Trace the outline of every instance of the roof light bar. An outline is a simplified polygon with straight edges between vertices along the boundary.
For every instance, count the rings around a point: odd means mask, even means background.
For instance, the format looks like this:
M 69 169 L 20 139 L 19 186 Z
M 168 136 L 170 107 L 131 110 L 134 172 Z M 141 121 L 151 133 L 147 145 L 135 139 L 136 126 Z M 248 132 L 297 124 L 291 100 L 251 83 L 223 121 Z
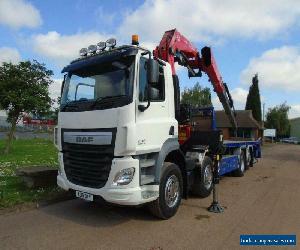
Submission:
M 97 45 L 91 45 L 87 47 L 89 48 L 84 48 L 80 49 L 79 53 L 81 57 L 84 57 L 90 55 L 96 54 L 97 52 L 104 51 L 107 46 L 110 49 L 114 48 L 116 45 L 116 40 L 115 38 L 111 38 L 104 42 L 98 42 Z

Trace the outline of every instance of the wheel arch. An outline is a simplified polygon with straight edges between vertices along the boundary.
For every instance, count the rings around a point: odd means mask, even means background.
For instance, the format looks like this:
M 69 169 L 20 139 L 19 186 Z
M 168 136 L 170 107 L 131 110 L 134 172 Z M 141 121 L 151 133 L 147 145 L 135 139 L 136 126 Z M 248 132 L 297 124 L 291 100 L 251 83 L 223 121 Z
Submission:
M 156 162 L 156 172 L 155 179 L 158 184 L 159 182 L 163 172 L 164 172 L 164 167 L 163 163 L 166 162 L 170 162 L 176 164 L 180 169 L 182 175 L 183 183 L 183 197 L 186 198 L 187 196 L 187 173 L 186 169 L 185 158 L 183 153 L 180 149 L 178 140 L 177 139 L 169 139 L 164 143 L 160 152 L 159 153 L 158 158 Z

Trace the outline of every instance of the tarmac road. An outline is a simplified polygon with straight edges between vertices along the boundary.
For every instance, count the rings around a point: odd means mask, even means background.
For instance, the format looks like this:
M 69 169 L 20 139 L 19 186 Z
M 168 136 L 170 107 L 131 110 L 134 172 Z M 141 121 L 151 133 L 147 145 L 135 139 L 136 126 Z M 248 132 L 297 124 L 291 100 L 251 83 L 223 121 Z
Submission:
M 264 158 L 246 173 L 245 177 L 223 177 L 220 186 L 220 202 L 226 208 L 224 214 L 214 214 L 207 212 L 206 208 L 210 205 L 212 197 L 204 199 L 192 198 L 184 200 L 176 216 L 167 221 L 161 221 L 154 218 L 143 209 L 114 207 L 85 202 L 80 200 L 72 200 L 33 210 L 0 216 L 0 249 L 152 249 L 252 249 L 256 247 L 239 247 L 239 234 L 296 234 L 298 238 L 297 247 L 291 249 L 299 249 L 300 225 L 300 145 L 266 145 L 263 150 Z

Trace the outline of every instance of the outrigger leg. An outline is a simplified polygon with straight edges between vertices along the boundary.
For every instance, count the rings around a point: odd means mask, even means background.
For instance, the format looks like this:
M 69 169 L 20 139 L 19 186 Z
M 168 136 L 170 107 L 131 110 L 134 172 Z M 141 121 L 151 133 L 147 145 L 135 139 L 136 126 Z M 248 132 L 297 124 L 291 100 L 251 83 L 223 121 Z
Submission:
M 208 209 L 209 212 L 220 213 L 224 212 L 224 208 L 219 204 L 218 199 L 218 188 L 219 180 L 220 180 L 218 168 L 219 158 L 220 158 L 218 154 L 214 159 L 213 180 L 213 201 Z

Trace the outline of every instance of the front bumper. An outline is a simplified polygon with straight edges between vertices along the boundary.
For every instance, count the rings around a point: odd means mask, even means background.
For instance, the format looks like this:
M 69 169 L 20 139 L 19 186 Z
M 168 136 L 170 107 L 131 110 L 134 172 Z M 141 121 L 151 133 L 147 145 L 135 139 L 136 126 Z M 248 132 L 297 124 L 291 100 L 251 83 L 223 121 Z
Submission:
M 150 185 L 140 186 L 139 160 L 131 157 L 115 158 L 113 159 L 110 174 L 105 186 L 102 188 L 98 189 L 80 186 L 72 183 L 68 180 L 65 174 L 63 166 L 63 157 L 61 153 L 59 153 L 59 158 L 60 170 L 57 177 L 57 185 L 65 190 L 76 190 L 92 194 L 96 196 L 100 196 L 108 202 L 123 205 L 139 205 L 145 203 L 150 202 L 157 199 L 159 194 L 159 185 Z M 121 186 L 117 186 L 113 184 L 113 180 L 116 175 L 120 170 L 131 167 L 135 167 L 135 173 L 132 181 L 127 185 Z

